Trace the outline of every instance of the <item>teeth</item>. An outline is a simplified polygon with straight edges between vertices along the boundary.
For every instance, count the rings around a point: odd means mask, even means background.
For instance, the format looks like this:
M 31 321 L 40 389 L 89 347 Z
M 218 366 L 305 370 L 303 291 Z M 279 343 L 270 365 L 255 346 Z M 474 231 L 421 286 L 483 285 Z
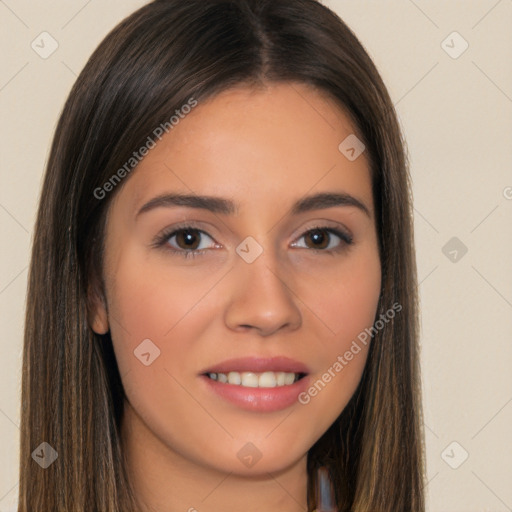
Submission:
M 241 375 L 237 372 L 229 372 L 229 374 L 227 376 L 228 383 L 233 384 L 240 385 L 241 383 Z
M 284 376 L 284 384 L 287 385 L 293 384 L 293 383 L 295 380 L 295 374 L 289 373 L 285 373 Z
M 287 372 L 275 372 L 269 371 L 261 373 L 249 372 L 238 372 L 232 371 L 227 374 L 223 373 L 207 373 L 208 377 L 222 383 L 226 383 L 248 387 L 272 388 L 277 386 L 290 385 L 299 380 L 299 374 Z

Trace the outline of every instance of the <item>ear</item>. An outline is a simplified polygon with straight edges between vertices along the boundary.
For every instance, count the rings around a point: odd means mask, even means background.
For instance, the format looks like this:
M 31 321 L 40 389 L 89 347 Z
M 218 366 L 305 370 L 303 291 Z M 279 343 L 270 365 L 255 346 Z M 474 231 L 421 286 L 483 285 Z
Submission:
M 93 331 L 97 334 L 106 334 L 109 330 L 108 314 L 106 304 L 105 296 L 98 282 L 98 280 L 93 278 L 88 291 L 88 322 Z

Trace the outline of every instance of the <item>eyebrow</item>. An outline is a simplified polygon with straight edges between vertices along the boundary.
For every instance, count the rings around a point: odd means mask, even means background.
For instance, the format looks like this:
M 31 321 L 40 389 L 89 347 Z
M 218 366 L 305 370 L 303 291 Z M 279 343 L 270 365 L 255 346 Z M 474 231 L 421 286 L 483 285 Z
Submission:
M 158 196 L 145 203 L 137 212 L 136 217 L 151 210 L 161 207 L 177 207 L 182 206 L 191 208 L 202 209 L 215 213 L 230 215 L 237 214 L 241 206 L 232 200 L 213 196 L 193 195 L 174 193 L 171 193 Z M 356 207 L 369 217 L 371 217 L 369 210 L 365 204 L 360 200 L 349 194 L 345 193 L 324 192 L 304 197 L 294 203 L 291 210 L 291 214 L 294 215 L 314 210 L 323 209 L 340 206 L 349 206 Z

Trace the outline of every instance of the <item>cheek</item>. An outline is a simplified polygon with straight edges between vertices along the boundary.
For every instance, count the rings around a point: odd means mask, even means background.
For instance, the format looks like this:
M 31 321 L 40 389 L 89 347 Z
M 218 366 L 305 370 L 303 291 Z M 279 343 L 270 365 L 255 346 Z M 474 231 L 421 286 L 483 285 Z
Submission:
M 195 393 L 193 388 L 201 335 L 215 316 L 211 303 L 203 299 L 219 279 L 211 276 L 192 276 L 190 271 L 183 271 L 177 267 L 172 271 L 164 265 L 154 263 L 145 265 L 141 263 L 140 257 L 131 256 L 126 249 L 123 256 L 116 262 L 115 285 L 109 298 L 109 316 L 112 341 L 125 393 L 132 407 L 158 437 L 179 450 L 189 444 L 183 440 L 193 433 L 199 438 L 209 439 L 201 429 L 218 429 L 218 425 L 205 413 L 204 406 L 190 397 Z M 195 439 L 196 451 L 207 450 L 207 446 L 203 446 Z
M 309 275 L 301 281 L 298 295 L 314 317 L 315 323 L 322 327 L 320 336 L 333 345 L 337 345 L 340 350 L 346 341 L 355 337 L 367 327 L 371 326 L 374 320 L 380 295 L 381 279 L 380 261 L 376 252 L 372 250 L 361 251 L 337 265 L 332 265 L 326 270 L 321 270 Z
M 343 411 L 354 394 L 360 381 L 367 359 L 369 345 L 360 344 L 352 346 L 350 342 L 339 345 L 345 345 L 339 350 L 332 350 L 330 354 L 326 354 L 326 363 L 322 370 L 311 377 L 308 388 L 297 397 L 307 416 L 307 420 L 312 430 L 314 443 L 331 426 Z
M 187 358 L 195 350 L 199 334 L 215 316 L 204 307 L 204 298 L 219 279 L 203 273 L 195 275 L 189 270 L 185 271 L 177 266 L 171 271 L 167 265 L 146 262 L 135 252 L 131 255 L 129 250 L 125 250 L 122 257 L 115 262 L 116 274 L 111 276 L 112 292 L 108 298 L 110 327 L 113 344 L 121 375 L 129 370 L 135 372 L 146 371 L 150 368 L 186 369 Z M 146 367 L 143 362 L 156 361 Z M 138 373 L 131 373 L 132 378 Z
M 378 299 L 378 288 L 369 287 L 365 290 L 361 287 L 358 294 L 354 293 L 338 296 L 338 306 L 345 304 L 346 308 L 339 311 L 324 310 L 326 317 L 332 320 L 338 318 L 336 334 L 328 333 L 321 341 L 322 345 L 318 348 L 319 358 L 318 371 L 311 375 L 308 388 L 298 397 L 298 401 L 306 409 L 315 432 L 319 436 L 328 429 L 345 408 L 356 390 L 362 376 L 367 360 L 371 339 L 367 331 L 373 325 Z
M 134 249 L 130 255 L 129 250 L 125 250 L 123 256 L 115 262 L 116 271 L 112 276 L 112 294 L 109 298 L 109 314 L 114 317 L 114 328 L 123 336 L 129 333 L 131 337 L 161 339 L 167 335 L 182 321 L 188 316 L 197 314 L 193 311 L 219 279 L 210 272 L 179 265 L 175 260 L 167 261 L 165 256 L 149 259 Z
M 319 371 L 311 376 L 310 386 L 299 398 L 299 402 L 308 410 L 319 431 L 324 431 L 336 419 L 346 406 L 359 384 L 367 359 L 371 338 L 368 333 L 374 322 L 380 295 L 381 279 L 380 261 L 376 250 L 360 251 L 358 258 L 352 258 L 338 268 L 337 272 L 315 276 L 317 287 L 305 281 L 301 297 L 314 315 L 317 325 L 322 326 L 320 340 L 322 344 L 318 351 Z
M 309 424 L 318 437 L 329 428 L 347 405 L 358 386 L 367 360 L 371 339 L 367 330 L 373 327 L 380 295 L 381 279 L 380 261 L 376 250 L 372 250 L 361 251 L 356 258 L 349 259 L 334 272 L 319 273 L 304 280 L 300 296 L 313 316 L 312 321 L 316 324 L 319 342 L 316 359 L 319 370 L 312 375 L 308 389 L 299 396 L 299 402 L 307 412 Z

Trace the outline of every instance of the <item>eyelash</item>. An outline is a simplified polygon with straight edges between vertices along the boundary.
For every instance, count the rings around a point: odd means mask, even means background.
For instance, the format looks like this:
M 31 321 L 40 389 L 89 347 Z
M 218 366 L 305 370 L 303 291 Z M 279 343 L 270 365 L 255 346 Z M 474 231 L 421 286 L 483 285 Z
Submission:
M 165 248 L 163 246 L 167 244 L 170 238 L 179 233 L 185 231 L 197 232 L 209 236 L 213 241 L 213 237 L 201 229 L 189 223 L 189 224 L 174 226 L 170 229 L 157 236 L 152 245 L 154 248 L 161 248 L 174 254 L 180 255 L 185 258 L 192 258 L 203 255 L 209 249 L 193 250 L 175 249 L 167 245 Z M 323 231 L 338 236 L 343 242 L 340 246 L 334 249 L 309 249 L 315 252 L 321 252 L 332 255 L 345 249 L 349 246 L 353 244 L 353 238 L 348 234 L 336 228 L 325 226 L 315 226 L 303 232 L 299 239 L 312 232 L 317 231 Z

